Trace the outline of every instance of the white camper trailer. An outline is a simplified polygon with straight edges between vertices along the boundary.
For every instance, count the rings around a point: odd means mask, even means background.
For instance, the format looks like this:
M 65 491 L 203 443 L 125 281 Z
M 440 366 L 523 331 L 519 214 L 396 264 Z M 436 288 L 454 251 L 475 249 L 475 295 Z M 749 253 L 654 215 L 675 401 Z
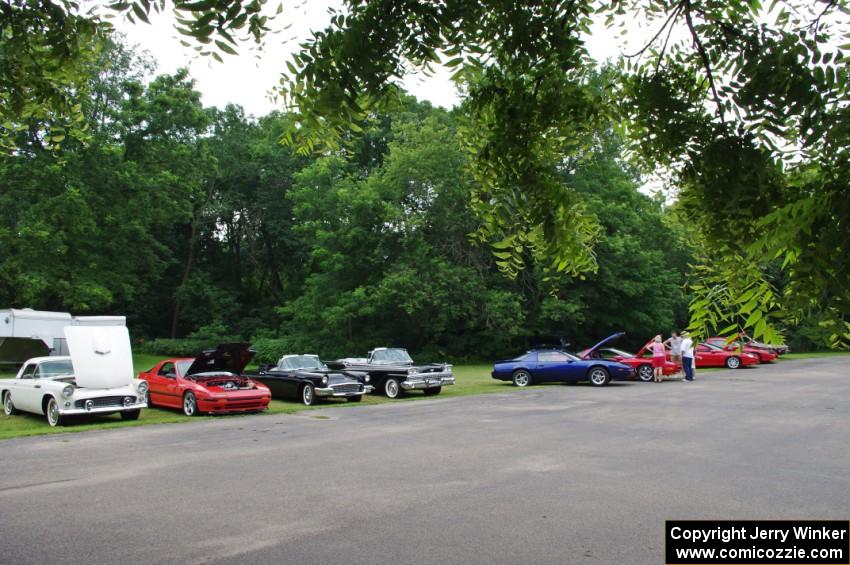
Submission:
M 55 312 L 26 309 L 0 309 L 0 364 L 19 365 L 29 358 L 50 355 L 69 355 L 64 330 L 67 326 L 126 326 L 125 316 L 74 316 L 66 312 Z

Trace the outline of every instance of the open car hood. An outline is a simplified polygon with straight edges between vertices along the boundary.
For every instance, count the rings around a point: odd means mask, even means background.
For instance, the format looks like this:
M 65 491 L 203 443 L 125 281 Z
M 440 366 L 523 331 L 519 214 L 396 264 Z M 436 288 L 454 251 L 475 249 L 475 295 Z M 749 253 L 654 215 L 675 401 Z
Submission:
M 85 388 L 118 388 L 132 383 L 134 378 L 131 348 L 128 330 L 123 326 L 66 326 L 64 331 L 74 371 L 76 385 Z
M 200 373 L 215 372 L 227 372 L 240 375 L 255 354 L 249 343 L 229 343 L 219 345 L 215 348 L 202 351 L 194 360 L 184 376 L 189 376 Z
M 611 335 L 601 341 L 592 347 L 583 352 L 582 358 L 585 358 L 589 356 L 600 347 L 625 335 L 625 332 L 618 332 Z

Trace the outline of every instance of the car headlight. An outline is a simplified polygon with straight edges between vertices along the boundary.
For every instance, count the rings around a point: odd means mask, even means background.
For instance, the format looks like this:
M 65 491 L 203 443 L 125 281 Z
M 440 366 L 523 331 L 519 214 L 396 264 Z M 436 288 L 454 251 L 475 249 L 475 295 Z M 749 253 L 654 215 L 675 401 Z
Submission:
M 143 380 L 138 384 L 137 388 L 139 393 L 143 396 L 148 392 L 149 386 L 147 382 Z
M 368 383 L 369 381 L 370 383 L 370 375 L 366 375 L 364 378 L 364 382 Z
M 326 386 L 329 380 L 327 376 L 324 376 L 322 379 L 322 384 Z
M 416 368 L 411 368 L 408 370 L 408 374 L 416 374 L 420 371 Z
M 73 394 L 74 392 L 74 388 L 72 385 L 68 385 L 62 389 L 62 396 L 66 398 L 70 398 Z

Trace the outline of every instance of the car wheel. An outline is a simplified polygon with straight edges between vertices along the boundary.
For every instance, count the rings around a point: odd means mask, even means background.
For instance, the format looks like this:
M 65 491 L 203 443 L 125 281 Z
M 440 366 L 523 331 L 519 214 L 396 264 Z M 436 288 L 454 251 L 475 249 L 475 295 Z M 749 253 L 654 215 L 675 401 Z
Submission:
M 402 390 L 398 379 L 394 378 L 387 378 L 384 384 L 384 392 L 387 397 L 393 399 L 400 397 L 402 393 Z
M 727 368 L 732 369 L 736 369 L 740 367 L 741 361 L 739 357 L 733 356 L 729 356 L 726 360 L 725 364 Z
M 512 382 L 515 386 L 520 387 L 525 387 L 531 385 L 533 382 L 532 378 L 529 372 L 525 370 L 518 370 L 513 373 L 512 378 Z
M 347 401 L 350 402 L 361 402 L 363 395 L 355 395 L 357 396 L 353 396 L 347 397 Z
M 193 392 L 186 392 L 183 398 L 183 411 L 184 415 L 190 417 L 198 415 L 198 406 L 196 397 Z
M 153 407 L 152 401 L 151 398 L 150 391 L 149 389 L 145 392 L 145 396 L 144 400 L 148 407 Z
M 45 411 L 45 415 L 48 423 L 51 427 L 55 427 L 63 424 L 63 419 L 59 412 L 59 407 L 58 403 L 54 398 L 50 398 L 47 403 Z
M 3 399 L 3 408 L 5 416 L 10 416 L 18 414 L 19 412 L 14 406 L 11 395 L 11 392 L 6 392 Z
M 651 365 L 645 364 L 638 367 L 637 373 L 640 380 L 644 382 L 649 382 L 653 380 L 654 376 L 653 369 Z
M 315 400 L 315 389 L 312 384 L 306 383 L 308 384 L 303 385 L 300 391 L 300 398 L 302 403 L 306 406 L 310 406 L 314 404 Z
M 429 389 L 424 389 L 424 395 L 427 396 L 434 396 L 440 394 L 442 388 L 443 387 L 439 386 L 438 387 L 428 388 Z
M 593 386 L 602 386 L 607 385 L 610 380 L 610 377 L 608 371 L 602 367 L 593 367 L 590 371 L 588 375 L 588 379 Z
M 121 419 L 127 421 L 131 421 L 138 420 L 141 410 L 137 408 L 136 410 L 124 411 L 121 412 Z

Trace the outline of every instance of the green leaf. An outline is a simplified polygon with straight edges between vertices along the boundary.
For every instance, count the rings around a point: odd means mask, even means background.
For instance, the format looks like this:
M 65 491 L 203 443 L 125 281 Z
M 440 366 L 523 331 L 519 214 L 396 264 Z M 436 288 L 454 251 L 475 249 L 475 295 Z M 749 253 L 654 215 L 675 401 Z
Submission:
M 237 51 L 232 47 L 226 43 L 220 40 L 214 40 L 217 47 L 226 53 L 233 55 L 237 55 Z

